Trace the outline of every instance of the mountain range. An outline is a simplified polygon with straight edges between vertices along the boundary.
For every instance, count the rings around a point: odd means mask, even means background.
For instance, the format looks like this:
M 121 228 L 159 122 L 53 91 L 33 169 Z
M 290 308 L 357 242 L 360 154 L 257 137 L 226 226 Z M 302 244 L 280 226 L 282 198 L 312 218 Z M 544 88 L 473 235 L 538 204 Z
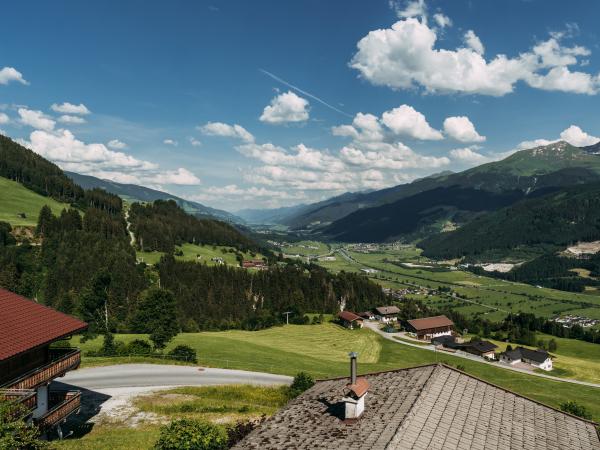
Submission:
M 582 148 L 561 141 L 517 152 L 500 161 L 487 163 L 458 173 L 443 172 L 405 184 L 367 193 L 350 193 L 294 210 L 290 209 L 290 214 L 279 217 L 277 222 L 295 229 L 308 229 L 325 238 L 343 241 L 379 242 L 402 238 L 411 239 L 420 238 L 436 232 L 454 229 L 488 212 L 511 205 L 526 198 L 538 197 L 563 187 L 591 183 L 600 182 L 600 144 Z

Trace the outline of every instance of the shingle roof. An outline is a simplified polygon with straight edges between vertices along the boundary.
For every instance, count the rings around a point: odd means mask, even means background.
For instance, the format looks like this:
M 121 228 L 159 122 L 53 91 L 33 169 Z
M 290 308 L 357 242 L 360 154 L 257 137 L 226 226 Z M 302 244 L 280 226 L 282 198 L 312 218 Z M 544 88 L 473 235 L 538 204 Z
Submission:
M 441 327 L 449 326 L 453 326 L 455 324 L 444 315 L 439 315 L 441 316 L 436 316 L 424 318 L 408 320 L 408 322 L 416 331 L 427 329 Z
M 341 420 L 344 408 L 341 400 L 348 378 L 320 381 L 265 422 L 234 447 L 236 449 L 397 449 L 504 449 L 515 448 L 547 450 L 553 449 L 588 450 L 600 450 L 600 440 L 593 423 L 553 409 L 443 365 L 429 365 L 414 368 L 364 375 L 370 386 L 365 398 L 365 411 L 359 420 L 351 424 Z
M 376 312 L 381 315 L 397 314 L 401 311 L 398 307 L 394 306 L 381 306 L 383 307 L 379 307 L 375 308 Z
M 468 345 L 474 349 L 482 353 L 487 353 L 493 351 L 497 348 L 497 345 L 493 344 L 492 342 L 486 341 L 477 341 L 473 342 L 469 342 Z
M 83 330 L 88 327 L 86 323 L 42 305 L 7 290 L 0 288 L 0 360 L 6 359 L 28 350 Z
M 513 360 L 524 358 L 530 360 L 540 363 L 542 363 L 550 357 L 549 353 L 543 350 L 534 350 L 518 346 L 515 350 L 505 352 L 506 356 Z
M 362 320 L 362 318 L 354 313 L 349 311 L 343 311 L 338 314 L 338 316 L 342 319 L 351 322 L 357 320 Z

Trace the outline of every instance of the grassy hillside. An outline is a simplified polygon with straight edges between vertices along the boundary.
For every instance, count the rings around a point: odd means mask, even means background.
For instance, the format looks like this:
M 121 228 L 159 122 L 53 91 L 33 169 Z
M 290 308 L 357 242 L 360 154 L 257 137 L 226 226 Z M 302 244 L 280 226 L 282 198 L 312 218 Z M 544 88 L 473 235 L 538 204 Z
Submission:
M 40 195 L 26 188 L 21 184 L 5 178 L 0 177 L 0 221 L 10 222 L 11 225 L 32 226 L 36 225 L 40 209 L 47 204 L 52 210 L 54 214 L 59 214 L 65 208 L 69 208 L 68 204 L 59 202 L 51 198 Z M 24 213 L 25 217 L 20 217 L 20 213 Z
M 176 255 L 175 259 L 185 261 L 194 261 L 200 263 L 205 263 L 208 265 L 216 265 L 217 263 L 210 260 L 214 257 L 222 258 L 227 265 L 239 266 L 235 253 L 236 249 L 225 246 L 217 246 L 207 245 L 203 246 L 187 243 L 185 243 L 180 246 L 176 246 L 176 251 L 181 250 L 184 255 Z M 138 258 L 149 264 L 153 265 L 157 263 L 164 254 L 164 252 L 155 251 L 147 252 L 137 251 L 136 254 Z M 263 259 L 263 254 L 254 254 L 247 252 L 241 252 L 245 260 L 254 259 Z
M 359 351 L 359 372 L 363 373 L 443 361 L 455 366 L 460 364 L 469 373 L 555 407 L 566 400 L 573 400 L 587 407 L 596 419 L 600 418 L 600 389 L 544 379 L 510 371 L 473 361 L 411 347 L 386 340 L 369 330 L 347 330 L 332 324 L 323 325 L 285 326 L 255 332 L 235 331 L 192 333 L 181 334 L 172 341 L 168 348 L 181 344 L 190 345 L 197 350 L 200 365 L 251 370 L 293 375 L 300 371 L 306 371 L 318 378 L 346 375 L 348 371 L 347 352 Z M 101 346 L 101 338 L 81 344 L 83 351 Z M 128 341 L 140 337 L 135 335 L 117 335 L 118 340 Z M 84 357 L 83 365 L 90 365 L 92 359 Z M 112 358 L 109 362 L 120 361 Z

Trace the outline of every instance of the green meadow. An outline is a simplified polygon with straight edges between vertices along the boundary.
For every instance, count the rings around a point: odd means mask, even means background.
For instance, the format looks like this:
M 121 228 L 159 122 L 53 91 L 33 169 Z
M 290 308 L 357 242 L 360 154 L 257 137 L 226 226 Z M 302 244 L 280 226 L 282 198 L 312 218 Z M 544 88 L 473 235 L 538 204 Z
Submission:
M 69 204 L 59 202 L 51 198 L 40 195 L 26 188 L 21 184 L 5 178 L 0 177 L 0 221 L 4 221 L 9 223 L 14 226 L 36 226 L 40 210 L 44 205 L 48 205 L 52 210 L 54 214 L 59 214 L 64 208 L 69 208 Z M 25 217 L 20 217 L 23 213 Z

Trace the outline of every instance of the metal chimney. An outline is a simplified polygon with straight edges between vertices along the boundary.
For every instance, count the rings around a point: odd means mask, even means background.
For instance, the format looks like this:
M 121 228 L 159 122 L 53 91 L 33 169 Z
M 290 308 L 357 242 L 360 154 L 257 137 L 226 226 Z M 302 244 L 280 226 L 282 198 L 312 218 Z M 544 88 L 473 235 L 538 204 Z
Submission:
M 350 352 L 352 353 L 349 353 L 350 361 L 350 373 L 351 379 L 350 384 L 352 385 L 356 384 L 357 374 L 357 361 L 358 353 L 354 352 Z

